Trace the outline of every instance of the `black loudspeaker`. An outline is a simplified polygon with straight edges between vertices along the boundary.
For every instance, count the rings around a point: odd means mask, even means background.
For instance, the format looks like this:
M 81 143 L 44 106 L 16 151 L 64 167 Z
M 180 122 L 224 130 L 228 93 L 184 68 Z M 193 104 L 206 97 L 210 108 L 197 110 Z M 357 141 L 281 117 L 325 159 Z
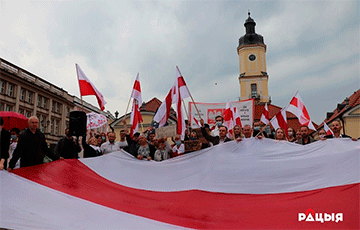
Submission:
M 71 136 L 82 136 L 86 135 L 87 117 L 85 112 L 81 111 L 72 111 L 70 112 L 69 125 L 69 132 Z

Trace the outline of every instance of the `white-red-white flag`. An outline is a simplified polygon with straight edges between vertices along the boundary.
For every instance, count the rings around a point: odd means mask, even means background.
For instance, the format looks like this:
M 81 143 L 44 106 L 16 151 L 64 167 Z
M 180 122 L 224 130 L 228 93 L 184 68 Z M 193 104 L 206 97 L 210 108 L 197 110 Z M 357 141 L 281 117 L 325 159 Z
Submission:
M 196 118 L 194 114 L 193 115 L 192 113 L 191 118 L 194 122 L 196 124 L 197 128 L 201 128 L 201 124 L 199 120 Z
M 105 101 L 103 96 L 96 88 L 92 83 L 86 76 L 77 63 L 76 65 L 76 69 L 79 83 L 80 93 L 81 96 L 94 95 L 96 96 L 97 100 L 101 110 L 103 111 L 105 108 L 106 101 Z
M 260 121 L 264 123 L 266 126 L 270 121 L 269 112 L 267 104 L 267 102 L 264 107 L 263 113 L 262 113 Z
M 309 129 L 316 130 L 314 126 L 313 125 L 308 112 L 298 92 L 298 90 L 287 107 L 286 111 L 288 111 L 292 113 L 298 118 L 300 125 L 304 125 L 308 126 Z
M 190 93 L 185 82 L 183 77 L 180 72 L 178 67 L 176 67 L 176 74 L 177 76 L 174 84 L 170 90 L 164 101 L 163 101 L 154 117 L 155 122 L 159 123 L 159 127 L 163 127 L 170 115 L 171 106 L 174 102 L 176 105 L 177 111 L 177 133 L 184 137 L 186 127 L 185 122 L 184 113 L 182 107 L 182 100 L 186 99 L 186 98 L 190 97 Z
M 142 106 L 142 97 L 140 83 L 139 77 L 139 73 L 138 73 L 134 83 L 133 89 L 131 94 L 131 98 L 133 98 L 137 100 L 140 106 L 141 104 Z
M 228 131 L 228 136 L 229 138 L 232 137 L 233 133 L 233 127 L 235 126 L 234 121 L 234 112 L 232 103 L 228 101 L 226 104 L 226 107 L 224 113 L 224 125 L 227 127 Z
M 333 132 L 326 123 L 325 121 L 324 124 L 324 129 L 327 135 L 333 135 Z
M 276 114 L 270 121 L 271 124 L 276 131 L 278 128 L 282 128 L 285 132 L 285 133 L 288 138 L 288 131 L 287 133 L 288 128 L 287 125 L 286 108 L 284 108 Z
M 142 104 L 142 100 L 141 89 L 140 85 L 139 74 L 137 74 L 136 80 L 135 80 L 131 96 L 132 99 L 133 97 L 133 102 L 131 115 L 130 120 L 131 127 L 130 132 L 130 136 L 132 137 L 134 133 L 136 133 L 138 130 L 138 126 L 143 120 L 140 111 L 140 107 Z

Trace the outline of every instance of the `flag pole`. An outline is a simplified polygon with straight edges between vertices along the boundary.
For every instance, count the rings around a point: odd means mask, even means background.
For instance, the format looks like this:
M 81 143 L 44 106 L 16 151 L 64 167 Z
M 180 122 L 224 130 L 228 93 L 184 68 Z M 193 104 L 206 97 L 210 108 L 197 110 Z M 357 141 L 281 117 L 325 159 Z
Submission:
M 81 107 L 82 111 L 84 111 L 84 107 L 81 91 L 80 84 L 78 71 L 78 67 L 77 63 L 75 63 L 77 76 L 78 80 L 80 95 L 81 103 Z
M 187 111 L 184 100 L 182 100 L 185 112 L 187 116 L 188 122 L 188 131 L 190 131 L 190 128 L 191 122 L 189 118 L 189 113 Z
M 198 114 L 200 119 L 202 119 L 198 109 L 194 100 L 191 94 L 189 94 L 191 99 L 192 99 L 193 102 L 196 110 Z M 180 70 L 177 65 L 176 67 L 182 77 L 182 75 Z

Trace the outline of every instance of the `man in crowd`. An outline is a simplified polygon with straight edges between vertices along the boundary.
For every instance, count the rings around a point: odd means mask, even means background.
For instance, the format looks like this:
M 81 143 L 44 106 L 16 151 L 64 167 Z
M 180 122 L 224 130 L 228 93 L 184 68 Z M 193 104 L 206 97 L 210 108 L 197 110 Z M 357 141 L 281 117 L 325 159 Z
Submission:
M 115 142 L 116 136 L 117 135 L 113 132 L 109 132 L 111 133 L 108 133 L 108 141 L 102 144 L 100 148 L 102 153 L 103 154 L 107 154 L 113 152 L 121 150 L 119 144 Z
M 6 169 L 7 165 L 7 160 L 9 156 L 10 137 L 10 133 L 6 130 L 2 128 L 4 123 L 2 116 L 1 118 L 0 116 L 0 170 Z
M 253 133 L 253 137 L 257 137 L 260 136 L 268 138 L 266 137 L 268 137 L 267 134 L 264 129 L 265 129 L 265 125 L 260 122 L 256 121 L 258 122 L 254 122 L 253 127 L 254 127 L 253 130 L 254 130 Z
M 309 144 L 316 141 L 316 140 L 312 138 L 309 134 L 309 129 L 306 125 L 302 125 L 300 128 L 300 132 L 302 137 L 299 140 L 295 141 L 295 143 L 304 145 Z
M 253 135 L 253 130 L 250 125 L 246 124 L 248 125 L 244 125 L 243 129 L 243 133 L 246 139 L 247 138 L 251 138 Z
M 217 115 L 215 119 L 216 123 L 214 128 L 211 132 L 211 135 L 215 137 L 215 136 L 219 136 L 219 129 L 223 124 L 224 119 L 223 118 L 222 116 L 218 115 L 218 117 Z
M 10 161 L 8 171 L 11 171 L 20 157 L 20 167 L 24 167 L 42 164 L 44 160 L 45 155 L 54 160 L 58 160 L 59 156 L 56 155 L 51 152 L 46 143 L 44 134 L 40 132 L 38 128 L 39 122 L 38 118 L 35 116 L 31 116 L 28 120 L 29 127 L 20 135 L 17 147 L 14 152 L 13 156 Z
M 206 139 L 215 145 L 226 142 L 230 141 L 232 140 L 227 137 L 227 127 L 221 125 L 218 129 L 219 135 L 215 136 L 210 135 L 206 132 L 204 120 L 202 119 L 200 119 L 201 129 L 201 131 L 205 139 Z
M 120 133 L 120 141 L 118 143 L 121 149 L 123 149 L 128 146 L 128 144 L 126 138 L 126 134 L 125 130 L 121 130 Z
M 349 136 L 345 134 L 341 134 L 341 131 L 342 127 L 341 123 L 339 119 L 336 119 L 331 123 L 330 128 L 332 130 L 333 134 L 327 135 L 324 137 L 325 139 L 330 138 L 350 138 L 354 141 L 358 141 L 357 140 L 356 138 L 352 138 Z
M 55 148 L 55 154 L 66 159 L 75 159 L 79 158 L 78 154 L 81 150 L 81 148 L 78 143 L 71 135 L 69 132 L 69 128 L 66 128 L 65 131 L 65 137 L 61 138 Z
M 154 159 L 154 154 L 156 150 L 155 146 L 151 144 L 148 143 L 147 139 L 144 134 L 141 134 L 139 137 L 139 144 L 136 152 L 138 160 L 150 160 Z

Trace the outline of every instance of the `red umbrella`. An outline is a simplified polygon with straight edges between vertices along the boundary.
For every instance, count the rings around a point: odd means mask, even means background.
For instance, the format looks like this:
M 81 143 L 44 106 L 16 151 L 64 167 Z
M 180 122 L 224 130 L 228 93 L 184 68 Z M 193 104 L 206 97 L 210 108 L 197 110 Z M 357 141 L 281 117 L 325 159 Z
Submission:
M 3 128 L 7 130 L 11 130 L 13 128 L 17 128 L 21 130 L 28 127 L 28 118 L 23 115 L 22 114 L 10 111 L 0 111 L 0 117 L 2 117 L 4 122 L 3 127 Z

